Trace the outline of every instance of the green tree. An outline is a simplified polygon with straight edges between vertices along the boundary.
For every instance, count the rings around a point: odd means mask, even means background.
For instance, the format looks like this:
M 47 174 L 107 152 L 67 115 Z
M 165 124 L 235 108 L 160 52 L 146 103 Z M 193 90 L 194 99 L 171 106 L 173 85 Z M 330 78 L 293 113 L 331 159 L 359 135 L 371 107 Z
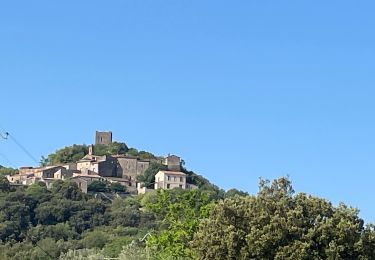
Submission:
M 373 230 L 369 228 L 365 229 L 363 222 L 358 216 L 358 211 L 342 204 L 336 208 L 326 200 L 306 195 L 302 193 L 295 195 L 289 179 L 283 178 L 271 182 L 261 180 L 260 185 L 260 190 L 257 196 L 235 196 L 219 202 L 213 209 L 208 219 L 202 221 L 192 243 L 200 259 L 362 259 L 373 259 L 375 252 L 366 252 L 363 245 L 374 245 Z
M 106 192 L 108 190 L 107 187 L 107 183 L 102 181 L 100 181 L 94 180 L 96 181 L 92 181 L 88 186 L 88 191 L 97 192 Z
M 185 258 L 191 258 L 194 256 L 194 252 L 191 248 L 190 244 L 193 238 L 193 236 L 199 225 L 200 220 L 208 216 L 211 208 L 211 201 L 208 194 L 199 190 L 186 191 L 182 190 L 158 190 L 156 194 L 157 197 L 153 204 L 146 205 L 146 208 L 160 215 L 164 216 L 163 220 L 162 220 L 166 228 L 157 233 L 152 235 L 147 241 L 147 245 L 151 249 L 154 256 L 164 259 L 168 256 L 172 259 Z
M 82 200 L 84 197 L 84 195 L 79 188 L 77 184 L 77 183 L 70 181 L 64 181 L 60 187 L 57 194 L 69 200 L 73 200 L 78 201 Z
M 47 162 L 51 165 L 70 163 L 76 162 L 85 156 L 88 152 L 88 146 L 84 145 L 78 145 L 74 144 L 74 145 L 63 148 L 58 150 L 54 153 L 50 154 L 47 158 Z
M 39 202 L 43 202 L 49 200 L 51 197 L 51 192 L 47 189 L 46 184 L 42 182 L 38 182 L 27 187 L 26 191 L 26 195 L 27 194 L 34 199 Z
M 92 232 L 88 232 L 83 235 L 83 239 L 82 241 L 83 245 L 87 248 L 103 248 L 109 239 L 109 235 L 102 231 L 90 231 Z
M 10 175 L 14 175 L 18 173 L 18 169 L 11 168 L 5 167 L 4 167 L 0 165 L 0 176 L 3 175 L 1 176 Z
M 112 225 L 115 226 L 136 227 L 139 225 L 141 218 L 140 204 L 135 200 L 133 199 L 116 199 L 112 202 L 111 209 Z
M 4 241 L 12 240 L 19 241 L 22 239 L 21 235 L 23 231 L 27 229 L 34 221 L 34 209 L 36 205 L 36 201 L 32 198 L 24 193 L 19 191 L 15 192 L 10 192 L 4 199 L 0 200 L 0 223 L 2 223 L 0 226 L 0 239 Z
M 236 196 L 236 195 L 241 196 L 246 196 L 250 195 L 246 192 L 243 192 L 243 191 L 233 188 L 231 189 L 229 189 L 225 194 L 225 198 L 228 198 Z
M 100 156 L 107 155 L 124 154 L 129 150 L 126 144 L 124 143 L 116 142 L 114 142 L 108 145 L 95 145 L 94 148 L 94 154 Z
M 144 183 L 145 186 L 151 188 L 154 186 L 155 179 L 155 175 L 161 170 L 166 170 L 167 168 L 167 166 L 161 164 L 153 161 L 144 173 L 137 176 L 137 180 L 140 182 Z
M 126 186 L 123 185 L 117 182 L 112 182 L 114 183 L 110 183 L 109 186 L 109 190 L 113 192 L 125 192 L 126 190 Z
M 39 163 L 39 164 L 41 167 L 45 167 L 45 166 L 49 165 L 49 159 L 43 156 L 42 155 Z
M 10 184 L 8 180 L 5 176 L 0 175 L 0 192 L 9 192 L 11 188 Z
M 129 156 L 137 157 L 144 160 L 154 160 L 158 159 L 155 155 L 149 152 L 143 151 L 138 151 L 137 149 L 133 148 L 129 148 L 129 149 L 126 154 Z

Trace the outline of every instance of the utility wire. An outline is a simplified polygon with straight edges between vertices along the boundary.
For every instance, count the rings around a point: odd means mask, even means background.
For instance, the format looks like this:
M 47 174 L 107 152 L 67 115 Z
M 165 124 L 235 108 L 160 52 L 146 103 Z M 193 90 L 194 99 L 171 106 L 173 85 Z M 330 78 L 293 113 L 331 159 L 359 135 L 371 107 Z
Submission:
M 56 259 L 54 257 L 40 246 L 39 246 L 37 242 L 35 242 L 35 245 L 43 252 L 52 259 Z M 32 242 L 34 240 L 26 233 L 28 232 L 24 233 L 27 238 Z
M 8 157 L 4 155 L 6 154 L 0 153 L 0 156 L 6 161 L 7 161 L 8 164 L 13 168 L 18 168 L 7 158 Z
M 24 154 L 26 154 L 37 164 L 39 164 L 38 160 L 24 147 L 21 143 L 16 140 L 14 136 L 8 133 L 7 133 L 9 138 L 14 142 L 15 142 L 17 146 L 20 146 L 18 147 L 26 153 Z
M 12 136 L 1 127 L 1 125 L 0 124 L 0 129 L 2 129 L 4 133 L 4 135 L 0 133 L 0 137 L 4 139 L 8 139 L 9 136 L 32 160 L 38 164 L 39 163 L 31 153 L 22 145 Z M 51 259 L 55 259 L 54 257 L 40 246 L 39 246 L 38 242 L 35 242 L 35 245 Z M 25 231 L 25 235 L 30 241 L 34 241 L 33 240 Z M 4 155 L 0 154 L 1 155 L 5 158 L 6 158 Z M 7 159 L 6 159 L 6 160 L 10 161 Z

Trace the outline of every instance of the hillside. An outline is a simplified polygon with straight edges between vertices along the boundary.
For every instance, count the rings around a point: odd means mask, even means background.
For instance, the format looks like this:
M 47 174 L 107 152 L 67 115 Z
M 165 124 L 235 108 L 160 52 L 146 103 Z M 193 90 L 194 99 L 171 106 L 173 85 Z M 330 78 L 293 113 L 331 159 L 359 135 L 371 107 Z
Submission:
M 142 160 L 149 160 L 154 161 L 145 173 L 138 176 L 138 180 L 142 181 L 147 186 L 155 182 L 155 176 L 158 171 L 166 168 L 159 162 L 164 159 L 162 156 L 158 156 L 146 151 L 140 151 L 135 148 L 129 148 L 124 142 L 114 142 L 107 145 L 93 145 L 93 154 L 97 156 L 110 155 L 123 155 L 138 158 Z M 89 152 L 89 146 L 85 145 L 79 145 L 75 144 L 57 150 L 41 160 L 43 165 L 57 165 L 69 163 L 76 163 Z M 224 193 L 218 187 L 202 176 L 191 170 L 186 169 L 183 160 L 181 163 L 181 171 L 187 174 L 187 182 L 196 185 L 201 189 L 210 190 L 217 193 Z
M 317 259 L 375 259 L 375 225 L 364 225 L 364 221 L 358 216 L 358 210 L 342 204 L 336 207 L 327 200 L 302 193 L 295 194 L 289 178 L 280 178 L 272 181 L 260 180 L 259 191 L 255 196 L 236 189 L 224 191 L 203 177 L 186 168 L 184 161 L 175 156 L 180 164 L 176 165 L 187 178 L 188 183 L 197 185 L 198 189 L 151 189 L 145 194 L 129 194 L 128 187 L 116 182 L 93 180 L 88 187 L 88 193 L 83 193 L 77 183 L 70 178 L 63 180 L 54 180 L 51 187 L 47 188 L 47 182 L 40 181 L 30 185 L 11 184 L 5 176 L 16 174 L 17 170 L 0 166 L 0 259 L 32 260 L 37 259 L 98 259 L 113 258 L 125 260 L 166 259 L 309 259 L 313 256 Z M 107 145 L 73 145 L 62 148 L 42 159 L 41 164 L 49 167 L 82 162 L 82 158 L 99 158 L 127 158 L 147 162 L 148 168 L 137 176 L 137 181 L 150 188 L 155 182 L 155 175 L 160 171 L 167 171 L 170 164 L 163 164 L 164 158 L 145 151 L 130 148 L 124 143 L 114 142 Z M 83 159 L 84 164 L 91 160 Z
M 111 202 L 101 199 L 89 194 L 83 194 L 74 183 L 60 181 L 55 183 L 53 189 L 49 190 L 41 183 L 25 187 L 11 187 L 4 177 L 0 177 L 0 259 L 80 259 L 85 256 L 95 260 L 113 257 L 120 259 L 292 259 L 307 259 L 313 255 L 318 259 L 374 259 L 375 237 L 374 225 L 364 226 L 357 211 L 344 205 L 334 207 L 329 201 L 302 193 L 295 194 L 289 180 L 282 178 L 272 182 L 262 181 L 258 195 L 250 195 L 231 190 L 224 194 L 224 199 L 215 197 L 209 192 L 201 190 L 159 190 L 142 195 L 118 198 Z

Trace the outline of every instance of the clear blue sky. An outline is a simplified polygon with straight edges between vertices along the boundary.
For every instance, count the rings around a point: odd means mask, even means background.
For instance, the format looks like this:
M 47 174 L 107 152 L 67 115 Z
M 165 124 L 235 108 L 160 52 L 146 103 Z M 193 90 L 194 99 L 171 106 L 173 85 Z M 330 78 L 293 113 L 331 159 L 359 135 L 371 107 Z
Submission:
M 0 5 L 0 126 L 8 131 L 38 159 L 62 147 L 76 143 L 92 144 L 95 130 L 113 130 L 115 140 L 124 141 L 130 146 L 162 155 L 173 153 L 181 156 L 187 162 L 187 167 L 205 176 L 224 189 L 234 187 L 254 193 L 258 191 L 258 177 L 271 179 L 289 174 L 296 190 L 324 197 L 336 204 L 341 201 L 360 209 L 362 217 L 369 221 L 375 221 L 374 187 L 375 179 L 375 87 L 375 33 L 374 1 L 225 1 L 177 0 L 163 1 L 152 0 L 114 1 L 15 1 L 2 1 Z M 0 140 L 0 164 L 20 166 L 34 163 L 14 142 Z

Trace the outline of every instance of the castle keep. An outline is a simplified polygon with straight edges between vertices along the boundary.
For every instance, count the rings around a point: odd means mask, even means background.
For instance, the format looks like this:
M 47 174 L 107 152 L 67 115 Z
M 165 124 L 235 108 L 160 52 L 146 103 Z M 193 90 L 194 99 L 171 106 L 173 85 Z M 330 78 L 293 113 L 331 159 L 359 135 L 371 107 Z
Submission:
M 107 132 L 102 132 L 96 131 L 95 141 L 95 145 L 108 145 L 112 143 L 112 133 L 111 131 Z

